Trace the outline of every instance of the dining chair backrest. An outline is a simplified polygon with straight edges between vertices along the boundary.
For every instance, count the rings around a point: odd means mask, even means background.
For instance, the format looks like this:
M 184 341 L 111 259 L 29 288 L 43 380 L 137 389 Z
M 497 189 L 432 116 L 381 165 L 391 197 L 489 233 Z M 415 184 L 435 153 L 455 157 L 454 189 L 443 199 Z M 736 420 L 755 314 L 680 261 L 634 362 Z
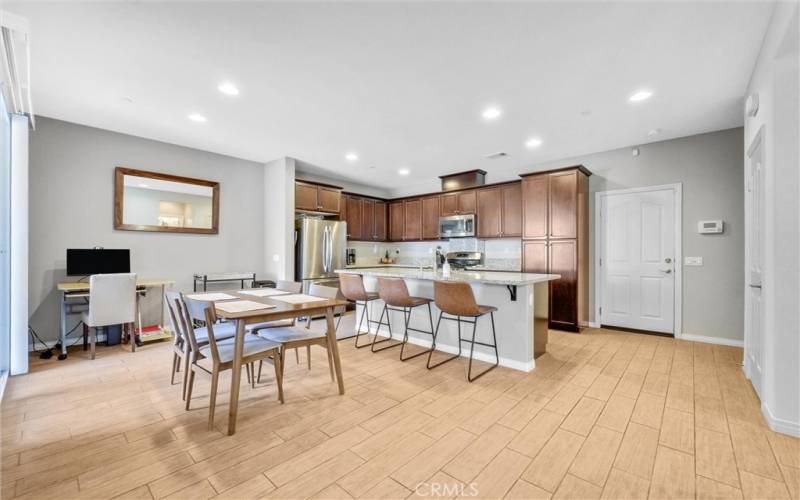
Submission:
M 171 327 L 175 334 L 173 341 L 174 345 L 181 345 L 188 340 L 187 339 L 183 332 L 182 325 L 180 325 L 179 314 L 176 309 L 176 301 L 181 301 L 180 293 L 173 291 L 165 291 L 164 298 L 167 306 L 167 310 Z
M 208 301 L 193 299 L 185 295 L 183 297 L 183 303 L 185 307 L 187 323 L 187 333 L 189 332 L 194 341 L 191 348 L 196 349 L 196 338 L 193 325 L 195 321 L 200 321 L 204 323 L 207 330 L 209 344 L 212 355 L 212 357 L 216 363 L 220 360 L 216 341 L 213 330 L 213 325 L 216 321 L 215 309 L 213 301 Z
M 308 294 L 312 296 L 321 297 L 329 299 L 334 299 L 341 298 L 341 293 L 338 288 L 315 284 L 311 283 Z M 308 319 L 309 325 L 312 319 L 310 316 Z
M 136 315 L 136 273 L 118 273 L 116 274 L 98 274 L 90 276 L 90 297 L 88 315 L 89 326 L 103 326 L 133 323 Z
M 298 282 L 283 280 L 279 280 L 276 285 L 276 289 L 282 291 L 294 293 L 300 293 L 302 290 L 302 283 Z

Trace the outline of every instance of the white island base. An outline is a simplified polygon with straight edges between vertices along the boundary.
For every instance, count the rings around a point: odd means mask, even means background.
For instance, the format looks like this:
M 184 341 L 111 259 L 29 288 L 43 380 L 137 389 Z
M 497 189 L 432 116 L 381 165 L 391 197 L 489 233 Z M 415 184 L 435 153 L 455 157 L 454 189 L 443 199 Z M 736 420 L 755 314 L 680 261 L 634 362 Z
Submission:
M 448 279 L 452 281 L 467 281 L 471 284 L 477 304 L 497 307 L 494 317 L 500 366 L 528 372 L 535 368 L 535 358 L 545 353 L 548 333 L 548 280 L 557 279 L 557 275 L 493 272 L 474 273 L 470 272 L 453 272 Z M 394 276 L 403 277 L 412 296 L 434 298 L 433 280 L 443 279 L 441 273 L 423 272 L 412 269 L 382 269 L 368 268 L 336 271 L 362 275 L 367 291 L 377 291 L 377 276 Z M 437 352 L 454 354 L 459 352 L 458 322 L 442 319 L 437 338 Z M 409 327 L 421 330 L 431 330 L 427 306 L 420 306 L 412 309 Z M 488 314 L 478 319 L 475 341 L 492 343 L 491 319 Z M 402 311 L 389 311 L 392 338 L 402 340 L 404 332 L 404 320 Z M 474 360 L 495 364 L 494 349 L 475 344 Z M 432 335 L 409 330 L 409 343 L 430 348 Z M 379 319 L 384 306 L 383 300 L 369 301 L 369 318 L 375 322 Z M 461 339 L 472 339 L 473 324 L 461 322 Z M 435 303 L 431 302 L 433 329 L 435 330 L 440 313 Z M 379 336 L 389 337 L 389 330 L 384 316 L 384 323 L 377 332 Z M 471 344 L 462 342 L 461 355 L 468 358 Z M 356 330 L 364 307 L 360 304 L 356 308 Z M 367 322 L 365 318 L 361 327 L 361 333 L 367 333 Z M 370 323 L 370 333 L 376 333 L 377 323 Z

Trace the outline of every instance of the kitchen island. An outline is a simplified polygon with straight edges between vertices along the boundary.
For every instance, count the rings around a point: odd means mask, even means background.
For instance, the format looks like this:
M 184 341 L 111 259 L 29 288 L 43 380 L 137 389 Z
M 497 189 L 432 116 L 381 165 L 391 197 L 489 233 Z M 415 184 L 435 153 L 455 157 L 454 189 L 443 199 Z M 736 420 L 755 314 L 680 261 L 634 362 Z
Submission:
M 434 298 L 434 281 L 441 280 L 466 282 L 471 284 L 477 302 L 482 305 L 495 306 L 498 310 L 494 313 L 500 366 L 530 372 L 535 366 L 535 359 L 546 351 L 548 321 L 548 281 L 559 279 L 559 275 L 496 271 L 453 270 L 446 279 L 441 272 L 428 269 L 389 267 L 338 269 L 339 275 L 344 273 L 362 275 L 367 291 L 377 291 L 377 277 L 400 277 L 405 279 L 410 295 L 429 298 Z M 437 350 L 449 353 L 458 353 L 457 322 L 442 320 L 437 341 Z M 430 326 L 426 307 L 420 307 L 413 310 L 409 327 L 428 330 Z M 404 320 L 402 312 L 390 312 L 393 337 L 402 341 Z M 479 319 L 476 340 L 491 339 L 491 325 L 488 316 Z M 429 348 L 432 336 L 410 330 L 408 342 Z M 493 351 L 482 346 L 475 345 L 475 359 L 491 363 L 495 361 Z M 368 313 L 372 320 L 378 321 L 384 305 L 381 300 L 370 301 Z M 432 302 L 434 328 L 440 312 Z M 384 323 L 377 335 L 389 336 L 388 329 Z M 357 305 L 356 318 L 361 318 L 362 306 Z M 469 356 L 468 343 L 461 354 Z M 370 331 L 374 334 L 377 324 L 371 324 Z M 367 326 L 362 324 L 362 332 L 366 333 Z M 468 333 L 462 327 L 462 336 Z

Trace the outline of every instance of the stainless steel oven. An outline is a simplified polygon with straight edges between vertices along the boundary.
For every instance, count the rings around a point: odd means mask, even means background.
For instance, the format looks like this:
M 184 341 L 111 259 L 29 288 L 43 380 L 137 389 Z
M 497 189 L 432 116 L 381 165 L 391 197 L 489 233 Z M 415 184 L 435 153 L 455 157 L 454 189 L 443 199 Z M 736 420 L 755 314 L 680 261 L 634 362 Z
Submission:
M 439 222 L 439 237 L 442 238 L 467 237 L 474 237 L 476 229 L 475 224 L 475 214 L 469 214 L 467 215 L 457 215 L 445 217 L 440 217 Z

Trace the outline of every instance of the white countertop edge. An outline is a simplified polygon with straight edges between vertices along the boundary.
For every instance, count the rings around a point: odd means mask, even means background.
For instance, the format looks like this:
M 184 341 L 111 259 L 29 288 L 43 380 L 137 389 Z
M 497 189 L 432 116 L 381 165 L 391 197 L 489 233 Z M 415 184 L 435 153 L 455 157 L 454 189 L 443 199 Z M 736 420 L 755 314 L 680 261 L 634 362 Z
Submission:
M 559 279 L 561 275 L 551 274 L 524 273 L 512 271 L 451 271 L 450 276 L 445 278 L 440 271 L 436 273 L 429 270 L 421 272 L 415 268 L 404 268 L 374 267 L 370 268 L 336 269 L 335 273 L 355 274 L 380 277 L 400 277 L 411 279 L 434 281 L 432 280 L 455 281 L 494 285 L 511 285 L 522 286 Z

